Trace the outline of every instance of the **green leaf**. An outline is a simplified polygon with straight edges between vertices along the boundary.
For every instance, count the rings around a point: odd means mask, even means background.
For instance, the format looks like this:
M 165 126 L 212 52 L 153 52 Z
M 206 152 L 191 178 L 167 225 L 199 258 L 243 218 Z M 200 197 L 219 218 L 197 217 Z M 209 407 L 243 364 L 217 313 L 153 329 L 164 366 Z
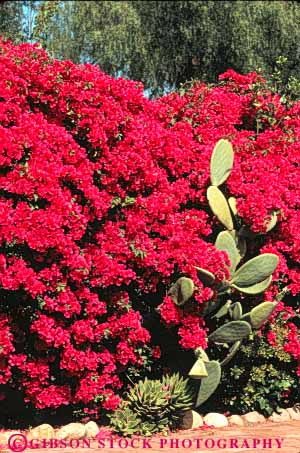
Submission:
M 222 317 L 226 316 L 229 310 L 230 306 L 232 302 L 231 300 L 228 300 L 217 312 L 212 318 L 220 319 Z
M 247 294 L 251 294 L 253 295 L 261 293 L 265 291 L 269 286 L 272 280 L 272 276 L 271 276 L 261 282 L 254 285 L 252 285 L 248 287 L 240 287 L 234 284 L 230 285 L 234 288 L 238 290 L 243 293 Z
M 239 252 L 236 245 L 234 238 L 232 236 L 229 231 L 223 231 L 218 234 L 215 244 L 215 247 L 219 250 L 227 252 L 228 255 L 231 263 L 230 268 L 230 272 L 234 272 L 238 263 L 239 259 Z
M 258 256 L 250 260 L 243 265 L 237 270 L 233 276 L 231 283 L 232 283 L 239 287 L 249 287 L 265 280 L 272 275 L 278 265 L 279 259 L 277 255 L 269 253 L 265 253 Z
M 168 294 L 170 295 L 175 304 L 180 305 L 178 306 L 182 305 L 186 302 L 192 297 L 194 290 L 194 285 L 193 281 L 189 278 L 184 277 L 180 277 L 170 289 Z
M 210 164 L 210 172 L 211 182 L 213 186 L 218 186 L 222 184 L 226 181 L 230 174 L 233 166 L 234 155 L 232 146 L 230 142 L 226 140 L 222 139 L 217 142 L 214 148 L 211 159 Z
M 239 349 L 242 342 L 240 341 L 238 341 L 233 344 L 224 360 L 221 363 L 221 365 L 222 367 L 228 364 L 236 354 L 238 350 Z
M 200 281 L 206 286 L 211 286 L 214 284 L 215 280 L 215 275 L 210 272 L 206 270 L 196 266 L 195 267 L 197 271 L 197 275 Z
M 268 319 L 274 311 L 277 305 L 276 303 L 270 302 L 263 302 L 257 306 L 252 309 L 250 313 L 250 318 L 252 327 L 256 329 L 260 329 L 264 323 L 264 322 L 268 320 Z
M 209 361 L 206 365 L 208 376 L 203 378 L 201 381 L 201 383 L 197 398 L 196 404 L 196 408 L 203 404 L 215 391 L 219 384 L 221 379 L 221 367 L 219 361 Z
M 207 197 L 209 205 L 211 209 L 214 214 L 223 225 L 229 230 L 233 230 L 233 222 L 229 207 L 226 199 L 222 192 L 218 188 L 214 186 L 210 186 L 207 190 Z
M 243 312 L 241 303 L 239 302 L 235 302 L 230 308 L 230 312 L 233 320 L 235 321 L 240 319 L 242 316 L 242 312 Z
M 232 321 L 227 323 L 220 327 L 208 336 L 208 340 L 212 342 L 219 343 L 233 343 L 247 337 L 251 334 L 252 330 L 250 324 L 244 321 Z

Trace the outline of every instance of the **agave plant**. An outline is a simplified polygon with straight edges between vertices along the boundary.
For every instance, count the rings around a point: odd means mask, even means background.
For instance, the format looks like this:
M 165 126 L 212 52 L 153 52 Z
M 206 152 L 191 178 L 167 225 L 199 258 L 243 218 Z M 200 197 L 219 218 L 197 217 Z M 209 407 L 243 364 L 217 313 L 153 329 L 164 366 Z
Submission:
M 174 429 L 179 426 L 185 412 L 192 408 L 194 395 L 193 391 L 189 385 L 187 379 L 185 380 L 177 374 L 163 376 L 162 380 L 151 380 L 147 379 L 140 381 L 132 387 L 127 396 L 128 405 L 142 421 L 148 423 L 148 426 L 157 425 L 161 431 L 164 429 Z

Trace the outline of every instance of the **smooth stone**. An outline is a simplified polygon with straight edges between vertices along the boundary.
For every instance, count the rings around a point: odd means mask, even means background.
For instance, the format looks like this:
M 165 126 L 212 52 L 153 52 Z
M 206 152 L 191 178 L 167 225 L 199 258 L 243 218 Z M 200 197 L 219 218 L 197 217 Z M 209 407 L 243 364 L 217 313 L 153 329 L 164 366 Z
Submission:
M 241 416 L 237 415 L 233 415 L 229 417 L 228 416 L 228 421 L 230 426 L 244 426 L 244 422 Z
M 242 416 L 243 420 L 250 424 L 262 423 L 266 421 L 265 417 L 261 414 L 260 414 L 256 411 L 252 411 L 254 412 L 250 412 Z
M 78 423 L 71 423 L 59 429 L 56 433 L 55 437 L 59 440 L 80 439 L 84 438 L 86 429 L 84 424 Z
M 30 430 L 27 435 L 28 440 L 37 439 L 53 439 L 55 436 L 55 431 L 53 427 L 51 425 L 47 424 L 42 424 Z
M 203 426 L 203 420 L 199 413 L 193 410 L 188 410 L 190 411 L 187 411 L 183 418 L 182 423 L 182 429 L 194 429 Z
M 205 424 L 209 426 L 220 427 L 224 427 L 228 426 L 228 422 L 227 418 L 223 414 L 215 413 L 208 413 L 204 418 L 204 420 Z
M 13 431 L 1 431 L 0 434 L 0 452 L 3 451 L 10 451 L 8 448 L 8 441 L 11 436 L 17 434 L 21 434 L 20 431 L 15 431 L 11 430 Z
M 273 413 L 269 418 L 270 421 L 275 422 L 283 422 L 288 421 L 292 418 L 291 417 L 289 413 L 286 409 L 281 409 L 280 408 L 279 413 L 273 412 Z
M 90 438 L 95 438 L 99 432 L 99 428 L 96 422 L 92 421 L 89 421 L 85 426 L 85 437 Z

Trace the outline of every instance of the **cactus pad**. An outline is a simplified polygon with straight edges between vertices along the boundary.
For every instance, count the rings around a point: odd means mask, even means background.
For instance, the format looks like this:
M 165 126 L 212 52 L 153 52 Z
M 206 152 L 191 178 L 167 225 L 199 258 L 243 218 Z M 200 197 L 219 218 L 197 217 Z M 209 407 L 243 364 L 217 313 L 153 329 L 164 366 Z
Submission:
M 210 186 L 207 191 L 207 198 L 211 209 L 214 214 L 223 225 L 229 230 L 233 230 L 233 222 L 229 207 L 226 199 L 222 192 L 218 188 L 214 186 Z
M 192 297 L 194 290 L 194 285 L 193 281 L 189 278 L 184 277 L 180 277 L 170 289 L 168 293 L 169 294 L 176 305 L 182 305 L 186 302 Z
M 233 166 L 234 154 L 231 143 L 226 140 L 222 139 L 217 142 L 214 148 L 211 159 L 210 164 L 210 172 L 211 182 L 213 186 L 218 186 L 224 183 L 227 179 L 231 172 Z
M 233 320 L 236 321 L 241 319 L 243 313 L 242 306 L 240 302 L 235 302 L 230 308 L 230 312 Z
M 207 337 L 210 342 L 221 343 L 233 343 L 242 339 L 249 336 L 252 331 L 251 327 L 249 323 L 244 321 L 232 321 L 223 325 L 213 332 Z
M 234 272 L 238 263 L 240 259 L 239 254 L 239 252 L 237 248 L 236 243 L 229 231 L 223 231 L 218 234 L 215 244 L 215 247 L 219 250 L 225 251 L 228 255 L 231 263 L 230 268 L 230 272 Z
M 254 285 L 252 285 L 248 287 L 240 287 L 234 284 L 230 285 L 234 288 L 238 290 L 243 293 L 247 294 L 251 294 L 253 295 L 261 293 L 265 291 L 269 286 L 272 280 L 272 276 L 271 276 L 266 279 Z
M 206 353 L 203 348 L 200 347 L 198 348 L 194 351 L 195 353 L 195 355 L 197 359 L 199 358 L 201 359 L 205 362 L 209 362 L 209 359 Z
M 215 361 L 211 361 L 206 364 L 208 375 L 202 379 L 196 403 L 196 408 L 203 404 L 214 392 L 218 386 L 220 382 L 221 376 L 221 367 L 219 362 Z
M 226 316 L 229 311 L 230 307 L 230 306 L 232 302 L 231 300 L 228 300 L 217 312 L 212 318 L 220 319 L 222 317 Z
M 200 281 L 206 286 L 212 286 L 215 282 L 215 275 L 210 272 L 204 269 L 195 266 L 195 267 L 197 271 L 197 275 Z
M 256 329 L 260 329 L 264 323 L 264 322 L 268 320 L 268 319 L 274 311 L 277 305 L 276 303 L 270 302 L 263 302 L 257 306 L 252 309 L 250 313 L 250 319 L 252 327 Z
M 266 228 L 266 232 L 268 232 L 272 230 L 276 225 L 277 223 L 278 217 L 276 212 L 273 212 L 270 217 L 270 219 L 265 222 Z
M 228 203 L 232 212 L 236 217 L 238 214 L 236 203 L 236 199 L 234 197 L 230 197 L 228 200 Z
M 249 287 L 258 283 L 262 282 L 268 278 L 274 271 L 278 265 L 279 259 L 277 255 L 269 253 L 265 253 L 258 256 L 248 261 L 237 270 L 233 276 L 231 283 L 235 284 L 238 287 Z
M 221 365 L 222 367 L 228 364 L 233 358 L 236 354 L 241 344 L 241 341 L 238 341 L 233 344 L 224 360 L 221 363 Z

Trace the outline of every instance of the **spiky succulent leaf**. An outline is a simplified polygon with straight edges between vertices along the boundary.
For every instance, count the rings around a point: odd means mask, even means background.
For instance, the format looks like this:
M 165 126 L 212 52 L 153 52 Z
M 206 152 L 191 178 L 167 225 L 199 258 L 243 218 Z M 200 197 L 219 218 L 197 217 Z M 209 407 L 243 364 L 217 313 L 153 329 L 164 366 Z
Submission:
M 232 278 L 231 283 L 232 283 L 239 287 L 249 287 L 265 280 L 272 275 L 278 265 L 279 259 L 277 255 L 270 253 L 266 253 L 258 256 L 248 261 L 237 270 L 234 274 Z
M 225 324 L 217 329 L 208 336 L 208 340 L 211 342 L 220 343 L 232 343 L 243 339 L 247 337 L 251 334 L 252 329 L 249 323 L 244 321 L 232 321 Z
M 231 286 L 241 292 L 247 294 L 256 295 L 254 294 L 259 294 L 265 291 L 269 286 L 272 280 L 272 276 L 269 277 L 261 282 L 258 283 L 247 287 L 241 287 L 235 284 L 232 284 Z
M 140 417 L 142 421 L 148 424 L 148 426 L 155 424 L 161 426 L 162 422 L 170 428 L 178 427 L 185 411 L 191 409 L 193 402 L 193 392 L 188 383 L 188 380 L 184 380 L 178 373 L 170 376 L 165 376 L 160 380 L 154 380 L 144 379 L 144 381 L 140 381 L 131 388 L 127 397 L 128 403 L 131 409 Z
M 233 230 L 233 222 L 229 207 L 226 199 L 222 192 L 218 188 L 214 186 L 210 186 L 207 191 L 207 197 L 209 205 L 211 209 L 214 214 L 223 225 L 229 230 Z
M 228 255 L 231 263 L 230 267 L 230 271 L 232 274 L 235 270 L 239 260 L 240 259 L 238 250 L 234 239 L 230 233 L 229 231 L 223 231 L 218 234 L 215 244 L 215 247 L 219 250 L 227 252 Z
M 130 407 L 126 406 L 124 401 L 119 408 L 110 416 L 110 425 L 113 431 L 117 434 L 121 435 L 125 437 L 130 437 L 135 434 L 140 432 L 141 419 L 134 413 Z
M 214 393 L 220 382 L 221 376 L 221 367 L 219 361 L 211 361 L 206 364 L 208 373 L 208 376 L 202 379 L 199 391 L 196 402 L 196 408 L 200 406 Z
M 231 172 L 233 166 L 234 154 L 231 143 L 226 140 L 222 139 L 217 142 L 214 148 L 211 158 L 210 165 L 210 172 L 211 182 L 213 186 L 218 186 L 224 183 L 227 179 Z

